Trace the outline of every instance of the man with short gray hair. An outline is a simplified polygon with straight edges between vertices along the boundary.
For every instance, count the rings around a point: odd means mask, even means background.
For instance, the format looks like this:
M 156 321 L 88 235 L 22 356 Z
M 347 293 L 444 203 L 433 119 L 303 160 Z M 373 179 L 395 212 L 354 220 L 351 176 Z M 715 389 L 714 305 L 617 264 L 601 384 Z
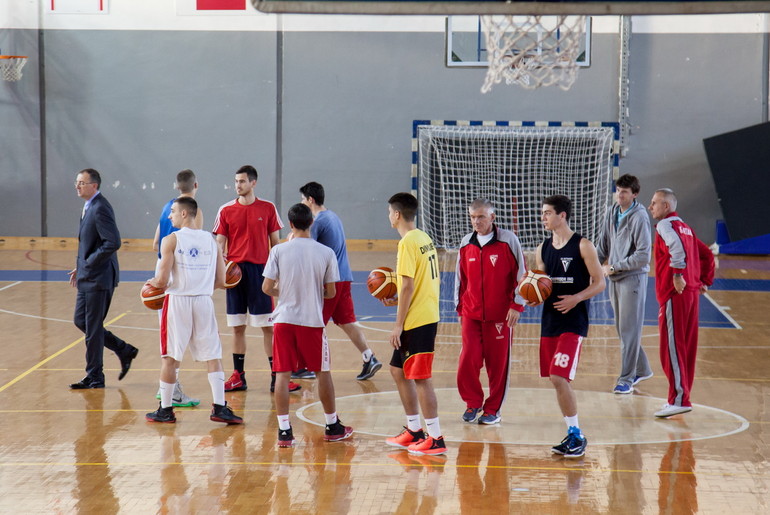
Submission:
M 466 405 L 466 409 L 462 417 L 463 421 L 489 425 L 501 422 L 500 411 L 508 385 L 511 343 L 513 329 L 524 309 L 525 301 L 517 292 L 517 287 L 526 270 L 523 253 L 518 238 L 512 231 L 500 228 L 495 223 L 494 207 L 488 199 L 476 199 L 470 205 L 468 210 L 473 231 L 462 239 L 457 260 L 454 298 L 461 325 L 462 337 L 462 349 L 460 354 L 457 375 L 458 390 Z M 482 366 L 486 367 L 489 383 L 489 395 L 485 401 L 479 374 Z

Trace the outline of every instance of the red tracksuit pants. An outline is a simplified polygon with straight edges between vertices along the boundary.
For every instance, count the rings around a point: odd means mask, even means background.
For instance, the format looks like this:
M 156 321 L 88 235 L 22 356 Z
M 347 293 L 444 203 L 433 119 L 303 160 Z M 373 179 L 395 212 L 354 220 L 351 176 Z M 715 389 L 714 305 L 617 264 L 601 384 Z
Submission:
M 669 383 L 668 404 L 679 406 L 691 406 L 690 398 L 695 372 L 698 336 L 699 294 L 697 290 L 686 290 L 681 294 L 676 294 L 661 306 L 658 314 L 661 364 Z
M 512 332 L 505 322 L 483 322 L 462 316 L 462 349 L 460 354 L 457 375 L 457 383 L 460 396 L 465 402 L 468 408 L 481 408 L 488 413 L 498 413 L 505 398 L 508 386 L 510 355 Z M 479 376 L 482 366 L 486 367 L 489 383 L 489 397 L 484 402 L 484 394 Z

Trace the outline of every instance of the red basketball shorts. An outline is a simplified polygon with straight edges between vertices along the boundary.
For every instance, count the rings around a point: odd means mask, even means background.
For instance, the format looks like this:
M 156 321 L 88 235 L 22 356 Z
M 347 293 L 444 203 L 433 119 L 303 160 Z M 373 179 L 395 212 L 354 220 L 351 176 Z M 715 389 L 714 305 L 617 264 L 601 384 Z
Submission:
M 582 347 L 583 337 L 574 333 L 564 333 L 556 337 L 541 337 L 540 342 L 540 373 L 541 377 L 547 377 L 554 375 L 565 378 L 570 381 L 574 380 Z
M 320 327 L 311 327 L 282 323 L 275 323 L 273 341 L 273 371 L 278 372 L 288 372 L 304 368 L 313 371 L 330 371 L 330 354 L 324 328 Z
M 330 299 L 324 299 L 323 310 L 323 321 L 325 326 L 331 318 L 336 325 L 343 325 L 356 322 L 356 318 L 354 308 L 351 292 L 351 282 L 347 281 L 335 282 L 336 295 Z

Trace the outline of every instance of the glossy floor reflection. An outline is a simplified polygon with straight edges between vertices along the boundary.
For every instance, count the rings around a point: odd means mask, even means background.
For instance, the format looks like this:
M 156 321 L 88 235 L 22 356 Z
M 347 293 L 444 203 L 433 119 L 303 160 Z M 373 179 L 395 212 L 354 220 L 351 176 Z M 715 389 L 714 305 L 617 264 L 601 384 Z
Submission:
M 471 513 L 475 514 L 524 513 L 770 513 L 769 354 L 767 307 L 770 303 L 770 259 L 724 259 L 717 277 L 752 279 L 752 290 L 714 289 L 709 295 L 742 329 L 702 328 L 692 413 L 658 421 L 651 414 L 665 401 L 666 383 L 659 365 L 655 327 L 645 327 L 644 345 L 656 373 L 630 396 L 612 395 L 619 353 L 613 327 L 594 325 L 585 345 L 576 382 L 581 423 L 590 443 L 585 457 L 573 461 L 551 456 L 549 448 L 562 439 L 565 429 L 548 382 L 537 376 L 537 325 L 518 326 L 511 365 L 511 383 L 499 427 L 462 423 L 463 405 L 455 389 L 455 372 L 460 346 L 455 324 L 441 326 L 435 368 L 441 423 L 450 448 L 446 457 L 416 457 L 385 445 L 384 437 L 398 433 L 405 420 L 386 365 L 371 381 L 356 382 L 361 358 L 339 329 L 329 328 L 339 417 L 358 431 L 349 441 L 325 443 L 315 380 L 302 380 L 303 390 L 291 396 L 296 446 L 290 449 L 276 448 L 277 428 L 266 363 L 257 331 L 249 330 L 248 391 L 227 394 L 228 403 L 246 420 L 243 426 L 225 426 L 209 421 L 210 393 L 203 366 L 185 361 L 180 377 L 188 394 L 203 399 L 200 407 L 177 409 L 177 425 L 147 424 L 143 414 L 155 408 L 158 376 L 157 315 L 138 304 L 139 283 L 123 282 L 117 291 L 108 319 L 112 330 L 141 349 L 128 377 L 118 383 L 118 359 L 105 353 L 107 389 L 73 392 L 66 385 L 82 377 L 84 345 L 71 320 L 75 292 L 63 281 L 0 281 L 0 512 L 85 513 Z M 74 257 L 71 251 L 0 250 L 4 270 L 66 270 Z M 357 306 L 370 344 L 381 360 L 388 361 L 388 322 L 366 321 L 366 305 Z M 153 269 L 152 253 L 124 252 L 120 256 L 123 269 L 138 271 Z M 353 264 L 360 270 L 379 265 L 382 258 L 356 252 Z M 226 370 L 232 338 L 220 316 Z M 225 300 L 219 291 L 214 300 L 222 308 Z

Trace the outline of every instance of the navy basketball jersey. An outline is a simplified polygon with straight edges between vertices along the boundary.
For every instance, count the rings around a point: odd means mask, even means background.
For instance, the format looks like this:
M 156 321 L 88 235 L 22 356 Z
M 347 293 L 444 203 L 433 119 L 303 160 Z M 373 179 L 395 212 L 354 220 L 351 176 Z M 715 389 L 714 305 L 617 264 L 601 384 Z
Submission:
M 553 285 L 553 291 L 544 303 L 541 328 L 541 336 L 548 337 L 554 337 L 566 333 L 573 333 L 586 337 L 589 324 L 588 316 L 589 300 L 582 301 L 567 313 L 563 314 L 556 310 L 553 304 L 559 300 L 559 295 L 573 295 L 583 290 L 590 285 L 590 275 L 580 253 L 580 247 L 581 235 L 574 233 L 565 246 L 560 249 L 553 248 L 553 237 L 547 238 L 544 242 L 540 253 L 545 266 L 545 271 L 551 278 Z

